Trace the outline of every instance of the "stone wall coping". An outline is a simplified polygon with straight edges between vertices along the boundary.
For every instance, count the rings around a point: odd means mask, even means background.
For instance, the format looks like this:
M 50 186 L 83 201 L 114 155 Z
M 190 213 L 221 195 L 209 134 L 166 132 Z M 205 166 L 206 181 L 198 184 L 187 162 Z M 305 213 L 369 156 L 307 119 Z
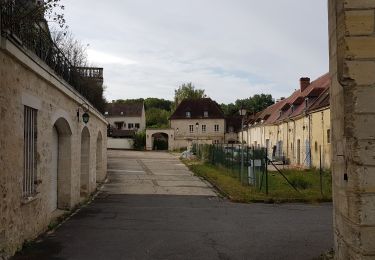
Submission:
M 64 94 L 73 100 L 77 103 L 77 108 L 83 103 L 88 104 L 90 113 L 92 114 L 105 124 L 109 124 L 108 123 L 104 116 L 86 99 L 80 94 L 71 86 L 67 82 L 56 75 L 50 67 L 43 62 L 34 54 L 30 51 L 19 47 L 4 37 L 0 36 L 0 49 L 3 50 L 14 58 L 18 60 L 26 67 L 35 73 L 55 87 Z

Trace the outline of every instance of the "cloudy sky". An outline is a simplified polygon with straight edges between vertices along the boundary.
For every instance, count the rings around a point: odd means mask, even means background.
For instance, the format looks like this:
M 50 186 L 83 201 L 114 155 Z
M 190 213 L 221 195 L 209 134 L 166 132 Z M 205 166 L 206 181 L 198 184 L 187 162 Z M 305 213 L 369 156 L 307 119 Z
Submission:
M 108 100 L 147 97 L 154 97 L 172 99 L 176 88 L 184 82 L 192 82 L 198 88 L 203 88 L 210 97 L 218 101 L 227 103 L 259 93 L 270 93 L 276 98 L 287 95 L 297 88 L 299 78 L 305 75 L 315 79 L 328 71 L 328 49 L 327 0 L 153 0 L 107 0 L 103 1 L 81 0 L 64 0 L 67 24 L 77 39 L 90 45 L 88 54 L 91 63 L 104 67 L 105 84 L 107 88 L 105 95 Z

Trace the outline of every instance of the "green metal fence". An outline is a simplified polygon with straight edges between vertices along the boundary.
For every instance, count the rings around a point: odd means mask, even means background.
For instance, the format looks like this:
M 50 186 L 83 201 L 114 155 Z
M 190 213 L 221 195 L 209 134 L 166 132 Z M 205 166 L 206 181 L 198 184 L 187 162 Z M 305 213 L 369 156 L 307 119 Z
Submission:
M 270 192 L 276 192 L 284 187 L 285 189 L 299 193 L 305 190 L 310 189 L 319 194 L 320 193 L 322 197 L 330 195 L 331 177 L 330 173 L 322 171 L 322 169 L 310 170 L 307 172 L 295 170 L 289 170 L 279 169 L 280 165 L 275 165 L 273 161 L 269 160 L 267 148 L 262 148 L 250 147 L 239 144 L 217 144 L 213 145 L 201 144 L 193 144 L 192 151 L 199 159 L 207 163 L 226 169 L 227 174 L 234 178 L 238 179 L 243 185 L 251 185 L 259 190 L 268 194 Z

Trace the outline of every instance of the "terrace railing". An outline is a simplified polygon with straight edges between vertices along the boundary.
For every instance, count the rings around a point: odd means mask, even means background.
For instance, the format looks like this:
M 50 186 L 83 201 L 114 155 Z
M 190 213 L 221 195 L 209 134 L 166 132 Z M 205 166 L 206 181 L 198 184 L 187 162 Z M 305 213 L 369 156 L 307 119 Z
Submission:
M 56 74 L 67 82 L 84 97 L 87 97 L 87 92 L 82 85 L 82 79 L 87 78 L 91 78 L 103 80 L 103 68 L 74 67 L 69 60 L 53 41 L 49 31 L 47 23 L 43 21 L 39 23 L 30 21 L 29 19 L 22 17 L 20 10 L 21 7 L 17 6 L 13 1 L 0 1 L 0 25 L 1 35 L 20 47 L 25 48 L 32 52 L 48 65 Z

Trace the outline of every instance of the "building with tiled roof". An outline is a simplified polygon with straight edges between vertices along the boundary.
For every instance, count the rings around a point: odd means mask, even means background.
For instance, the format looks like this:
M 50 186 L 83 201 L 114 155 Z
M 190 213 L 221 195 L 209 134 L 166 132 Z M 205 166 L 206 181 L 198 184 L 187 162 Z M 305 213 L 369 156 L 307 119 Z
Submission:
M 134 136 L 134 132 L 145 130 L 146 126 L 145 108 L 143 102 L 127 103 L 121 103 L 114 102 L 107 104 L 104 115 L 109 123 L 112 130 L 111 133 L 111 137 L 121 138 Z
M 326 74 L 311 82 L 309 78 L 301 78 L 299 89 L 295 91 L 287 98 L 282 98 L 272 105 L 257 114 L 247 121 L 245 138 L 244 139 L 250 146 L 263 147 L 267 147 L 269 152 L 269 157 L 278 160 L 282 159 L 289 162 L 293 165 L 301 167 L 319 167 L 320 155 L 325 169 L 330 167 L 330 112 L 329 95 L 330 79 L 328 74 Z
M 169 119 L 171 128 L 173 129 L 175 134 L 174 139 L 174 149 L 189 147 L 194 143 L 204 144 L 223 143 L 225 139 L 225 117 L 223 112 L 218 104 L 210 98 L 202 98 L 200 99 L 186 99 L 181 102 Z

